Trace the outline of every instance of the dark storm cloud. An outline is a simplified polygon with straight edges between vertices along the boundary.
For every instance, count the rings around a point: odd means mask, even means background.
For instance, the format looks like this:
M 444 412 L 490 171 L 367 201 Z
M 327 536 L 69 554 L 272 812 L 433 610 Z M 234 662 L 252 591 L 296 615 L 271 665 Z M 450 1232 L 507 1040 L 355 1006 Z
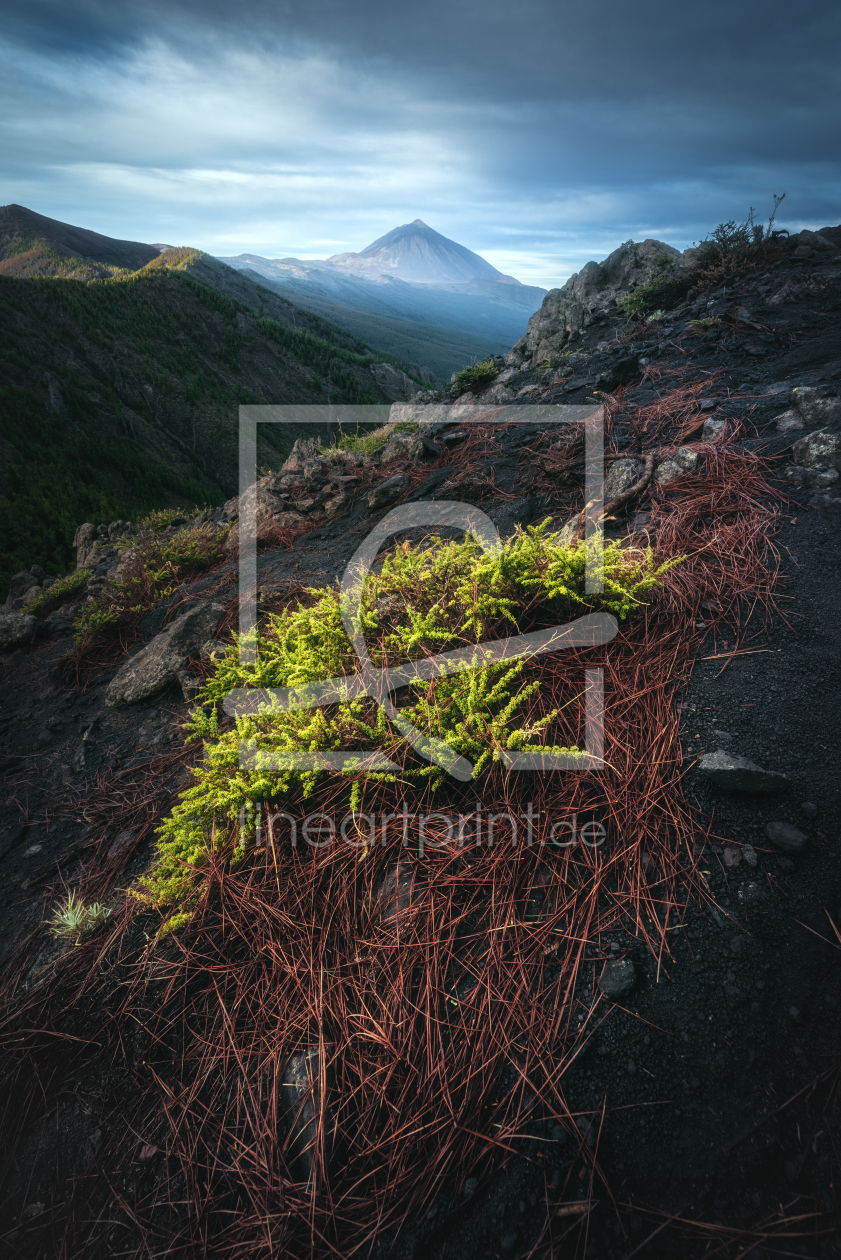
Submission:
M 59 3 L 42 0 L 7 15 L 4 30 L 11 74 L 4 89 L 2 138 L 15 199 L 51 214 L 69 206 L 91 226 L 128 235 L 180 236 L 221 252 L 241 248 L 320 255 L 363 245 L 398 222 L 420 216 L 525 279 L 552 281 L 631 235 L 655 234 L 684 246 L 722 219 L 770 209 L 772 192 L 787 191 L 787 222 L 816 226 L 839 221 L 839 10 L 827 4 L 710 3 L 690 9 L 656 0 L 631 6 L 611 0 L 471 4 L 319 3 Z

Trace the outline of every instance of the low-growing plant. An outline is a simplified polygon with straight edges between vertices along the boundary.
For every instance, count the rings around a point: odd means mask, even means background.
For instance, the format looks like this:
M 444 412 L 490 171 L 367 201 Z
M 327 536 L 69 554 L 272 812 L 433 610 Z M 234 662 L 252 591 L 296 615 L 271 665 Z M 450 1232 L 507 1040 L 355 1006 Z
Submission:
M 196 506 L 192 509 L 182 508 L 162 508 L 151 511 L 138 521 L 138 528 L 143 531 L 162 532 L 169 527 L 174 519 L 181 518 L 189 519 L 199 514 L 202 509 Z
M 714 316 L 690 320 L 687 325 L 691 330 L 696 331 L 703 332 L 722 323 L 720 317 Z
M 233 866 L 245 856 L 249 829 L 237 825 L 237 818 L 248 819 L 256 803 L 296 790 L 308 797 L 329 772 L 319 769 L 279 769 L 272 764 L 277 753 L 380 749 L 400 765 L 399 780 L 427 781 L 434 791 L 446 776 L 437 764 L 418 763 L 409 744 L 370 696 L 358 697 L 323 708 L 288 710 L 267 698 L 255 712 L 236 717 L 233 729 L 221 730 L 217 704 L 233 690 L 296 687 L 355 672 L 358 662 L 343 621 L 340 594 L 336 589 L 310 588 L 305 601 L 270 616 L 256 636 L 257 660 L 241 649 L 255 640 L 240 637 L 206 680 L 189 726 L 188 740 L 202 740 L 205 756 L 193 772 L 195 780 L 159 830 L 158 867 L 140 882 L 136 895 L 157 905 L 186 905 L 200 882 L 200 870 L 212 852 L 228 845 Z M 604 591 L 597 595 L 585 593 L 588 544 L 578 541 L 562 546 L 545 521 L 488 552 L 472 537 L 461 543 L 436 541 L 424 550 L 404 543 L 385 559 L 381 572 L 367 577 L 357 615 L 374 666 L 380 668 L 567 619 L 581 611 L 603 609 L 623 620 L 637 610 L 679 557 L 655 567 L 651 552 L 608 541 L 604 547 Z M 557 709 L 546 708 L 541 696 L 541 664 L 523 660 L 482 664 L 478 657 L 474 668 L 432 681 L 411 684 L 399 709 L 413 726 L 473 761 L 475 779 L 510 749 L 575 753 Z M 357 766 L 341 771 L 348 780 L 350 810 L 358 810 L 364 781 L 395 782 L 395 774 Z M 241 765 L 240 747 L 251 749 L 251 765 Z
M 481 387 L 488 384 L 499 375 L 499 369 L 495 366 L 492 357 L 478 363 L 471 365 L 457 373 L 454 384 L 456 392 L 461 392 L 474 386 Z
M 54 908 L 51 929 L 54 935 L 64 939 L 72 940 L 77 943 L 92 933 L 110 917 L 111 909 L 99 903 L 85 905 L 76 892 L 71 890 L 64 905 Z
M 82 609 L 74 624 L 76 639 L 80 642 L 106 632 L 114 632 L 140 618 L 160 600 L 171 594 L 187 575 L 206 569 L 222 556 L 227 529 L 214 532 L 210 525 L 187 527 L 173 535 L 149 534 L 130 542 L 120 582 L 108 582 L 92 603 Z
M 357 452 L 370 457 L 383 448 L 392 434 L 413 433 L 419 431 L 420 426 L 418 421 L 400 421 L 393 425 L 381 426 L 375 430 L 363 431 L 358 430 L 354 433 L 341 433 L 337 442 L 330 446 L 321 446 L 317 448 L 321 456 L 328 458 L 340 452 L 347 451 Z
M 695 247 L 691 265 L 679 271 L 667 255 L 661 254 L 653 260 L 659 271 L 650 281 L 633 289 L 622 304 L 629 318 L 645 316 L 653 312 L 660 316 L 680 303 L 690 291 L 706 292 L 739 277 L 766 268 L 768 261 L 767 250 L 774 237 L 773 222 L 784 195 L 774 197 L 774 207 L 766 228 L 754 222 L 755 209 L 751 208 L 743 224 L 732 220 L 721 223 Z
M 91 575 L 91 570 L 83 568 L 63 577 L 56 579 L 49 587 L 44 589 L 32 600 L 24 606 L 24 611 L 37 616 L 45 615 L 57 608 L 75 594 L 84 588 Z

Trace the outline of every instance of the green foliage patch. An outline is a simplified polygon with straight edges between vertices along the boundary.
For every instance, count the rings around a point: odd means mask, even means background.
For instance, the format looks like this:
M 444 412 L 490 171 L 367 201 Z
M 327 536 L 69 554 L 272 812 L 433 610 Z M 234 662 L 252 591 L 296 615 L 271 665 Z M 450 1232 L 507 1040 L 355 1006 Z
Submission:
M 457 373 L 454 385 L 456 392 L 462 392 L 475 386 L 481 387 L 490 384 L 499 374 L 499 369 L 495 367 L 493 359 L 489 358 L 479 363 L 471 365 Z
M 78 943 L 93 932 L 111 916 L 111 909 L 99 903 L 85 905 L 75 891 L 70 891 L 64 905 L 55 909 L 52 918 L 52 931 L 55 936 Z
M 57 608 L 75 594 L 81 591 L 85 586 L 91 574 L 91 570 L 83 568 L 58 579 L 27 604 L 23 607 L 25 612 L 39 616 L 45 615 Z
M 82 643 L 105 633 L 114 633 L 136 622 L 160 600 L 173 593 L 179 583 L 187 577 L 211 566 L 223 555 L 227 529 L 216 532 L 208 525 L 188 527 L 171 536 L 148 534 L 126 544 L 127 558 L 124 563 L 121 582 L 109 582 L 90 605 L 84 607 L 74 623 L 77 642 Z
M 341 433 L 339 439 L 331 446 L 322 445 L 318 447 L 319 453 L 328 458 L 341 451 L 354 451 L 370 457 L 383 448 L 392 434 L 405 434 L 418 432 L 420 428 L 418 421 L 400 421 L 393 425 L 381 426 L 367 432 L 360 428 L 354 433 Z
M 204 743 L 204 757 L 194 774 L 195 780 L 160 829 L 158 865 L 137 889 L 137 896 L 159 906 L 177 905 L 185 914 L 201 883 L 201 869 L 212 851 L 231 843 L 230 862 L 235 865 L 245 856 L 254 804 L 295 791 L 307 798 L 329 773 L 319 769 L 276 769 L 269 764 L 272 753 L 380 749 L 401 766 L 400 781 L 426 781 L 434 791 L 446 778 L 437 764 L 417 763 L 410 746 L 371 697 L 359 697 L 319 709 L 284 710 L 273 699 L 260 703 L 258 712 L 237 717 L 233 730 L 221 730 L 217 706 L 232 690 L 296 687 L 355 672 L 358 662 L 343 621 L 339 593 L 334 589 L 310 588 L 306 601 L 269 617 L 257 634 L 257 663 L 247 664 L 243 648 L 254 640 L 238 638 L 201 689 L 187 739 Z M 375 667 L 384 667 L 564 620 L 588 610 L 604 609 L 624 620 L 638 608 L 680 557 L 655 567 L 651 553 L 609 541 L 604 548 L 604 593 L 585 595 L 587 543 L 560 544 L 546 521 L 488 552 L 473 538 L 462 543 L 435 541 L 426 549 L 403 544 L 387 557 L 379 575 L 368 575 L 356 617 Z M 481 664 L 478 658 L 474 667 L 450 676 L 410 685 L 400 712 L 429 737 L 445 740 L 455 752 L 472 760 L 475 778 L 487 770 L 505 749 L 577 752 L 563 737 L 564 725 L 541 698 L 540 663 L 519 661 Z M 341 771 L 348 780 L 350 810 L 359 809 L 364 782 L 394 782 L 398 776 L 359 767 Z M 240 745 L 254 753 L 253 768 L 240 765 Z

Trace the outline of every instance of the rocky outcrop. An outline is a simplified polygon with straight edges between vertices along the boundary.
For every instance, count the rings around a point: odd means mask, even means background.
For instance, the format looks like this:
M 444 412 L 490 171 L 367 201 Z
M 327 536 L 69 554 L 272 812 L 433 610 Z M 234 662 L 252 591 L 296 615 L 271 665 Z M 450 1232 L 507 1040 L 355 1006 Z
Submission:
M 389 402 L 404 401 L 410 399 L 417 390 L 417 386 L 407 374 L 387 363 L 379 363 L 371 366 L 371 373 L 380 391 Z
M 541 307 L 530 319 L 525 336 L 518 341 L 506 357 L 510 366 L 520 366 L 528 361 L 537 364 L 550 360 L 587 328 L 597 325 L 616 312 L 621 302 L 635 287 L 649 282 L 662 271 L 662 259 L 667 259 L 667 265 L 680 269 L 688 267 L 692 260 L 692 251 L 681 252 L 660 241 L 648 239 L 640 243 L 629 241 L 618 247 L 601 263 L 589 262 L 559 289 L 550 290 Z
M 33 615 L 19 612 L 0 612 L 0 651 L 9 651 L 25 645 L 31 641 L 35 631 L 36 619 Z
M 198 605 L 179 616 L 164 632 L 158 635 L 143 649 L 125 662 L 109 684 L 106 694 L 106 702 L 110 707 L 121 708 L 146 700 L 159 693 L 176 681 L 190 657 L 199 655 L 203 644 L 214 636 L 225 609 L 216 603 Z

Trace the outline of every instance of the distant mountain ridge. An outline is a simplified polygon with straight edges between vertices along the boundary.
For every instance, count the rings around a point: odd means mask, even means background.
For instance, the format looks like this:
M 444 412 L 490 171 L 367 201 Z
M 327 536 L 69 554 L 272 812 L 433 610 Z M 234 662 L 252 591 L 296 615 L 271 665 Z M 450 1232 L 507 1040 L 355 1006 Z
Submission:
M 385 274 L 404 281 L 427 284 L 458 283 L 480 280 L 516 285 L 521 283 L 513 277 L 503 274 L 476 253 L 435 231 L 418 218 L 411 223 L 399 226 L 376 240 L 360 253 L 346 252 L 324 259 L 326 265 L 369 278 Z
M 389 339 L 389 353 L 428 363 L 440 376 L 463 366 L 446 343 L 453 333 L 479 342 L 468 354 L 474 358 L 503 352 L 524 334 L 530 316 L 539 309 L 547 291 L 541 287 L 525 285 L 504 274 L 469 249 L 439 234 L 418 219 L 386 234 L 359 253 L 343 253 L 327 259 L 265 258 L 251 253 L 219 259 L 230 266 L 269 283 L 275 291 L 336 321 L 371 343 L 384 346 L 383 335 Z M 403 328 L 404 342 L 394 320 L 435 327 L 433 338 L 440 350 L 410 353 L 410 341 L 418 337 L 415 329 Z
M 82 279 L 107 277 L 117 271 L 135 271 L 159 256 L 162 247 L 138 242 L 115 239 L 52 219 L 14 203 L 0 208 L 0 274 L 24 277 L 31 275 L 51 275 Z M 88 269 L 97 275 L 74 274 Z M 87 266 L 79 267 L 79 260 Z

